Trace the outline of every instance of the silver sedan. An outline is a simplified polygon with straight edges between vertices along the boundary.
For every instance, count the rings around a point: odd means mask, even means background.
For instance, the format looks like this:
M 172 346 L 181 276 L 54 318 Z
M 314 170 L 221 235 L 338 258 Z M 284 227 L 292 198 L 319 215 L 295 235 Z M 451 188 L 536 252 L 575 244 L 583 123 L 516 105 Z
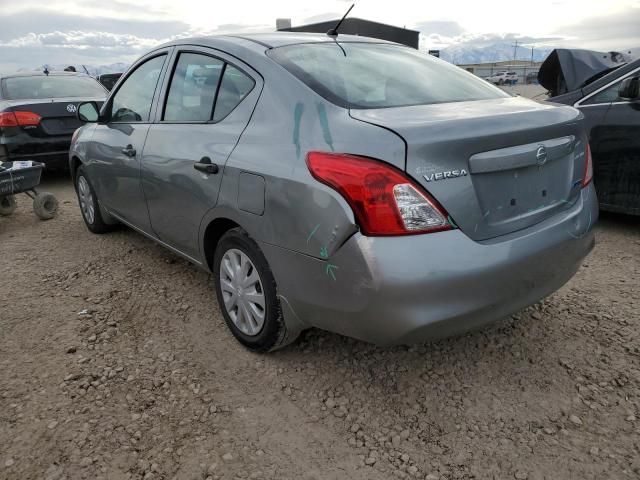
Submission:
M 380 344 L 410 343 L 458 333 L 504 317 L 552 293 L 571 278 L 594 245 L 592 228 L 597 216 L 590 152 L 581 114 L 572 107 L 540 103 L 511 96 L 455 66 L 401 45 L 361 37 L 290 33 L 182 39 L 160 46 L 142 57 L 122 76 L 101 108 L 90 102 L 79 105 L 78 115 L 86 124 L 75 133 L 70 153 L 70 165 L 85 223 L 93 233 L 104 233 L 123 223 L 214 274 L 218 302 L 231 333 L 250 350 L 268 351 L 292 342 L 303 329 L 316 327 Z

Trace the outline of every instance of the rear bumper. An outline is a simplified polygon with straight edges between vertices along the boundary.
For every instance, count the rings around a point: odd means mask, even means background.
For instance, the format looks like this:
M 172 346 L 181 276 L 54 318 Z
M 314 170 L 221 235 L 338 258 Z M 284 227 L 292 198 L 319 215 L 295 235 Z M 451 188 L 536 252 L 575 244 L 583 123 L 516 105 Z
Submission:
M 25 133 L 13 136 L 6 136 L 1 140 L 6 150 L 6 161 L 33 160 L 45 163 L 46 167 L 51 168 L 68 168 L 68 154 L 71 141 L 71 135 L 67 135 L 50 137 L 33 137 Z
M 597 219 L 598 209 L 595 191 L 592 185 L 582 191 L 580 197 L 572 207 L 532 227 L 488 241 L 478 242 L 472 240 L 459 230 L 417 236 L 377 238 L 355 234 L 327 262 L 269 245 L 262 245 L 282 295 L 303 324 L 332 331 L 381 345 L 412 343 L 457 334 L 509 315 L 556 291 L 572 277 L 594 245 L 593 225 Z

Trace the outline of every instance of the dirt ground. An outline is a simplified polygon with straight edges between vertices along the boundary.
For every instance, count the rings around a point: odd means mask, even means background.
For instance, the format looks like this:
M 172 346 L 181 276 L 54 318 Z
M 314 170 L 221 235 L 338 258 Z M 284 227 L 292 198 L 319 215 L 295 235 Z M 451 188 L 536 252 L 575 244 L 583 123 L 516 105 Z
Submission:
M 279 352 L 260 356 L 243 350 L 227 330 L 217 306 L 210 276 L 128 229 L 97 237 L 85 229 L 68 179 L 60 176 L 46 180 L 45 187 L 60 197 L 60 216 L 46 223 L 36 219 L 26 196 L 21 196 L 17 213 L 0 221 L 0 479 L 390 479 L 640 479 L 640 218 L 606 215 L 597 226 L 597 247 L 572 281 L 545 301 L 480 331 L 440 342 L 409 347 L 381 348 L 320 331 L 309 331 L 296 343 Z
M 538 84 L 517 84 L 513 85 L 507 85 L 498 87 L 506 92 L 514 95 L 518 95 L 540 101 L 542 101 L 548 98 L 547 91 L 545 88 Z

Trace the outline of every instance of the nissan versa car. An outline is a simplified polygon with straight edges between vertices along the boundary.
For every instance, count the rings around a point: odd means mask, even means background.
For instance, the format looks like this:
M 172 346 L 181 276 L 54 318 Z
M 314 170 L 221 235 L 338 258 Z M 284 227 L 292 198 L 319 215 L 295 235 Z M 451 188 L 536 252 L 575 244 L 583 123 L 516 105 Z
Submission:
M 44 163 L 48 168 L 66 168 L 68 164 L 68 153 L 72 134 L 81 124 L 76 115 L 77 104 L 83 101 L 92 100 L 102 104 L 108 92 L 94 79 L 84 74 L 61 72 L 31 72 L 8 75 L 0 75 L 0 161 L 36 160 Z
M 581 114 L 572 107 L 538 103 L 510 95 L 459 68 L 405 46 L 356 36 L 288 33 L 185 39 L 159 46 L 132 65 L 99 111 L 92 102 L 79 105 L 79 117 L 88 123 L 75 133 L 69 159 L 83 217 L 90 231 L 101 234 L 121 222 L 214 274 L 218 302 L 229 329 L 242 344 L 255 351 L 266 351 L 289 343 L 305 328 L 317 327 L 383 345 L 416 342 L 461 332 L 512 313 L 552 293 L 572 277 L 594 244 L 592 228 L 599 212 L 591 177 L 591 161 Z

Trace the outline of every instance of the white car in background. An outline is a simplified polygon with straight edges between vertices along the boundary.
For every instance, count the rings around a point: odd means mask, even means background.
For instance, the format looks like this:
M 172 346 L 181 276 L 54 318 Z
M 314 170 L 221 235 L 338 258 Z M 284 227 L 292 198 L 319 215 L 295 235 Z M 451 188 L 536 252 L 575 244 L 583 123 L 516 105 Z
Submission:
M 486 80 L 490 82 L 498 85 L 509 84 L 515 84 L 518 80 L 518 76 L 516 72 L 502 71 L 486 78 Z

